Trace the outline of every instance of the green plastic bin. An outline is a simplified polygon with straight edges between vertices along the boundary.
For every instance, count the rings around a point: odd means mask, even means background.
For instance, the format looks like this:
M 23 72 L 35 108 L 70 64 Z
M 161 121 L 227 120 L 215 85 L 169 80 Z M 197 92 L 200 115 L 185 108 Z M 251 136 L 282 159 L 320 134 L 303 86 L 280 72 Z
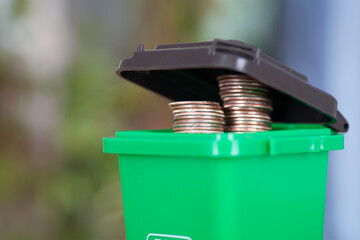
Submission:
M 127 240 L 171 240 L 175 239 L 208 240 L 228 240 L 232 239 L 247 240 L 322 240 L 324 219 L 328 151 L 344 149 L 344 137 L 321 125 L 299 124 L 273 124 L 273 131 L 244 134 L 225 133 L 221 134 L 184 134 L 174 133 L 170 130 L 153 130 L 117 132 L 115 138 L 104 138 L 104 152 L 118 154 Z

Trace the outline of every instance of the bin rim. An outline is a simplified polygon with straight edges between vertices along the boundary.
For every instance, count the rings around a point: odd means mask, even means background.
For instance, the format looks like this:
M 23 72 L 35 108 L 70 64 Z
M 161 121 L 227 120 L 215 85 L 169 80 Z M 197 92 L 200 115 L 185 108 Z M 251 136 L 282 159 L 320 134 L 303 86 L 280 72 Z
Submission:
M 112 153 L 122 155 L 178 156 L 211 157 L 243 157 L 267 155 L 275 155 L 305 153 L 324 152 L 335 150 L 340 150 L 344 148 L 344 136 L 333 131 L 325 126 L 317 124 L 272 124 L 273 131 L 241 134 L 232 133 L 210 134 L 197 134 L 173 133 L 171 129 L 155 130 L 145 130 L 117 132 L 115 138 L 103 138 L 103 149 L 105 153 Z

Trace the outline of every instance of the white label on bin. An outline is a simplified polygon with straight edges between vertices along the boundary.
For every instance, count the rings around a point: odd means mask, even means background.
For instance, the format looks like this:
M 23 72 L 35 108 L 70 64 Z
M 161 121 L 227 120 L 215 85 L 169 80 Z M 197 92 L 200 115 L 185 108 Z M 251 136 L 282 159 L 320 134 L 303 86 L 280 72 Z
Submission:
M 158 234 L 150 233 L 149 235 L 148 233 L 146 240 L 193 240 L 189 237 L 185 236 L 172 235 L 162 234 Z

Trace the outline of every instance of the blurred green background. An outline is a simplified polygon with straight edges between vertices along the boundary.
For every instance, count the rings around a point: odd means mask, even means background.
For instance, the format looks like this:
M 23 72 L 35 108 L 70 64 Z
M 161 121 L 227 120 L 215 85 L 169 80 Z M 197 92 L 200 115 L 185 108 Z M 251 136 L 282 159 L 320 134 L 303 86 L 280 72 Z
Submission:
M 116 155 L 102 154 L 102 138 L 121 130 L 171 128 L 171 115 L 167 105 L 168 100 L 116 77 L 115 71 L 121 58 L 130 57 L 138 43 L 144 43 L 146 49 L 153 48 L 158 44 L 211 40 L 215 38 L 240 39 L 272 50 L 272 25 L 275 20 L 276 1 L 195 1 L 191 0 L 157 1 L 135 0 L 115 1 L 81 0 L 77 1 L 55 0 L 0 0 L 0 7 L 0 217 L 0 239 L 125 239 L 120 185 Z M 232 28 L 234 19 L 238 22 L 236 29 Z
M 342 96 L 335 79 L 333 85 L 326 85 L 322 55 L 325 44 L 324 36 L 347 36 L 348 32 L 339 35 L 336 30 L 348 25 L 335 16 L 329 21 L 327 13 L 339 13 L 354 9 L 353 5 L 356 1 L 324 0 L 318 1 L 276 0 L 121 0 L 0 0 L 0 239 L 12 240 L 65 239 L 125 239 L 124 223 L 117 160 L 115 155 L 102 154 L 102 138 L 114 136 L 115 132 L 123 130 L 170 128 L 172 116 L 167 104 L 168 100 L 117 77 L 115 71 L 121 58 L 130 57 L 138 43 L 143 43 L 146 49 L 154 48 L 158 44 L 213 40 L 215 38 L 236 39 L 261 48 L 266 53 L 280 60 L 310 77 L 310 83 L 328 90 L 336 96 Z M 343 196 L 346 201 L 336 197 L 327 207 L 327 218 L 336 220 L 329 222 L 329 239 L 358 239 L 358 230 L 349 231 L 352 222 L 354 227 L 360 221 L 356 211 L 340 207 L 353 205 L 347 199 L 359 200 L 360 192 L 355 198 L 337 194 L 337 189 L 345 189 L 335 187 L 330 189 L 330 196 Z M 332 183 L 347 179 L 354 182 L 357 172 L 346 172 L 347 178 L 335 174 Z M 323 33 L 327 28 L 334 29 L 334 35 Z M 357 169 L 349 159 L 348 170 Z M 354 188 L 346 188 L 347 194 L 356 192 Z M 340 6 L 349 6 L 346 10 L 335 7 L 338 2 Z M 356 238 L 334 236 L 344 236 L 349 232 Z M 355 112 L 351 109 L 345 111 L 345 116 Z M 330 165 L 330 170 L 340 168 Z M 342 164 L 346 163 L 346 158 L 342 157 Z M 355 15 L 348 20 L 354 22 Z M 360 155 L 358 151 L 350 156 Z M 335 219 L 341 219 L 342 225 Z M 341 225 L 348 229 L 341 230 Z

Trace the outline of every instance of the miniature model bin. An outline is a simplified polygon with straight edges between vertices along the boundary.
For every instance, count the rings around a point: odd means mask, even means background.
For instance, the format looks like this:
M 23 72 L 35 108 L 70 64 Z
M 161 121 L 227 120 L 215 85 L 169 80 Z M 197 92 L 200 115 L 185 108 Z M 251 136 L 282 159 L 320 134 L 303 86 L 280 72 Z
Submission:
M 272 117 L 273 123 L 273 131 L 242 134 L 229 133 L 215 134 L 198 134 L 174 133 L 170 130 L 151 130 L 116 132 L 116 138 L 104 138 L 104 152 L 118 154 L 127 240 L 172 240 L 176 239 L 209 240 L 234 240 L 322 240 L 324 217 L 328 151 L 344 149 L 344 138 L 336 132 L 347 132 L 348 124 L 343 116 L 337 110 L 337 102 L 333 97 L 309 85 L 305 77 L 262 53 L 256 48 L 251 47 L 241 42 L 215 40 L 210 42 L 169 45 L 161 45 L 153 50 L 145 50 L 140 44 L 132 58 L 123 60 L 118 70 L 120 76 L 152 90 L 174 100 L 207 100 L 220 102 L 216 80 L 216 76 L 227 73 L 246 74 L 260 81 L 271 89 L 270 95 L 274 106 Z

